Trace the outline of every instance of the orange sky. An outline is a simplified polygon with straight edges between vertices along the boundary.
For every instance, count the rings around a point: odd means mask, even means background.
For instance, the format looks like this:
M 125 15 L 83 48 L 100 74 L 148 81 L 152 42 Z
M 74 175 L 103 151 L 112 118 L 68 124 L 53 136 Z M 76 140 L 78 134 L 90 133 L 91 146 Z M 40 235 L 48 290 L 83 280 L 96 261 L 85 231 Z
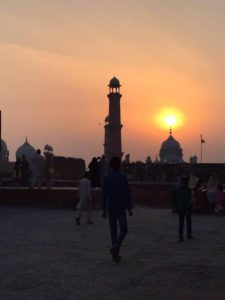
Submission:
M 87 0 L 80 1 L 64 0 L 46 1 L 20 0 L 15 4 L 10 1 L 0 2 L 0 106 L 3 116 L 3 138 L 6 142 L 10 151 L 10 158 L 14 160 L 15 150 L 24 142 L 26 134 L 32 146 L 42 148 L 47 143 L 52 144 L 56 155 L 82 157 L 88 162 L 92 156 L 101 155 L 103 151 L 104 119 L 108 113 L 107 84 L 114 75 L 119 78 L 122 85 L 121 92 L 124 96 L 121 98 L 123 151 L 131 154 L 131 160 L 144 160 L 148 154 L 153 158 L 158 154 L 162 141 L 168 137 L 168 130 L 161 128 L 154 120 L 159 111 L 165 107 L 172 107 L 184 115 L 184 121 L 182 126 L 173 130 L 173 135 L 182 145 L 185 161 L 189 160 L 190 155 L 199 154 L 201 132 L 206 141 L 203 160 L 209 162 L 225 162 L 225 140 L 223 136 L 225 129 L 224 115 L 225 105 L 225 87 L 224 83 L 225 71 L 225 42 L 224 38 L 225 24 L 225 3 L 221 0 L 192 0 L 188 1 L 170 0 L 123 0 L 119 1 Z

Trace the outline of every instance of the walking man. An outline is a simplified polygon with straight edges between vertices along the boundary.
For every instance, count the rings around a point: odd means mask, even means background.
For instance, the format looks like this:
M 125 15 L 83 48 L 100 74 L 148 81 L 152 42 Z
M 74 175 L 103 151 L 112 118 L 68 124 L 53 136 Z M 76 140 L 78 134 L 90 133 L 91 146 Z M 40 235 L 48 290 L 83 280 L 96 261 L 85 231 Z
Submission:
M 120 248 L 123 241 L 126 235 L 128 230 L 126 214 L 126 208 L 128 211 L 130 216 L 132 215 L 131 204 L 131 199 L 129 187 L 127 178 L 125 174 L 121 173 L 120 168 L 121 161 L 119 157 L 112 157 L 110 161 L 110 173 L 104 177 L 103 185 L 102 200 L 103 217 L 105 220 L 108 216 L 110 230 L 111 234 L 112 247 L 110 250 L 113 260 L 118 263 L 121 259 L 120 252 Z M 118 234 L 118 223 L 120 232 Z

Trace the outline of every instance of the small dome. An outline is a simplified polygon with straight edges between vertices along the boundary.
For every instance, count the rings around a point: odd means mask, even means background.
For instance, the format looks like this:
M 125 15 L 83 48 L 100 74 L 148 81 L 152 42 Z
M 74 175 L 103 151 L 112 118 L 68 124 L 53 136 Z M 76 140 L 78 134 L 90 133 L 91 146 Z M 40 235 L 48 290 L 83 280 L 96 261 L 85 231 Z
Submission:
M 47 144 L 44 146 L 44 152 L 53 152 L 53 147 L 51 145 Z
M 114 88 L 119 88 L 121 86 L 119 80 L 115 77 L 114 77 L 110 80 L 109 85 L 109 87 Z
M 170 135 L 167 140 L 164 141 L 161 146 L 160 153 L 160 161 L 163 163 L 182 163 L 183 161 L 183 152 L 181 147 L 180 146 L 179 142 L 178 142 L 174 139 L 172 135 Z
M 0 156 L 0 160 L 7 160 L 7 152 L 8 154 L 7 146 L 4 140 L 1 139 L 1 149 Z
M 27 160 L 30 161 L 31 161 L 31 160 L 36 153 L 36 152 L 35 148 L 28 143 L 27 138 L 26 140 L 23 145 L 22 145 L 17 149 L 16 154 L 16 158 L 22 158 L 22 155 L 25 155 Z

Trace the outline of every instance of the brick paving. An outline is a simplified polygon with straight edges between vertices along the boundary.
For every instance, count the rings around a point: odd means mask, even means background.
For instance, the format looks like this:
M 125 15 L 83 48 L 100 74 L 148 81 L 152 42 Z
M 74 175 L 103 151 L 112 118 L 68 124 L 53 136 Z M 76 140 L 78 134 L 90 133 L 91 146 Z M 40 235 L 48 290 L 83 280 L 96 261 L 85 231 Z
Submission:
M 108 224 L 101 217 L 100 211 L 94 211 L 93 215 L 94 225 L 86 225 L 84 220 L 80 227 L 75 225 L 75 212 L 71 210 L 43 209 L 34 208 L 0 207 L 0 300 L 39 300 L 110 299 L 186 299 L 190 300 L 225 299 L 225 218 L 213 215 L 193 215 L 194 240 L 181 243 L 177 242 L 177 217 L 168 210 L 163 210 L 139 207 L 134 210 L 134 216 L 129 218 L 129 233 L 124 243 L 121 254 L 123 258 L 120 264 L 113 263 L 109 255 L 109 248 L 110 244 Z

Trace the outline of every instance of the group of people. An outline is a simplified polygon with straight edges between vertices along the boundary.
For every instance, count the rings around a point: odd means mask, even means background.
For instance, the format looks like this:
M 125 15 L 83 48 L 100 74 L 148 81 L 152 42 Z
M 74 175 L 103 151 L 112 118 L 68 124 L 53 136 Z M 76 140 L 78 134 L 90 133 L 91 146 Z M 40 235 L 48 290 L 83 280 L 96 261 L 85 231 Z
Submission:
M 128 230 L 126 212 L 127 210 L 130 217 L 133 213 L 132 208 L 130 191 L 127 176 L 120 171 L 121 160 L 117 156 L 110 159 L 108 171 L 103 179 L 102 188 L 102 216 L 104 219 L 108 218 L 112 245 L 110 251 L 113 261 L 117 263 L 121 261 L 120 248 Z M 195 196 L 194 192 L 198 182 L 198 178 L 193 172 L 190 177 L 182 176 L 179 177 L 179 181 L 176 188 L 175 198 L 176 210 L 179 216 L 179 224 L 178 228 L 179 240 L 180 242 L 184 241 L 184 223 L 186 218 L 187 227 L 187 239 L 193 239 L 192 230 L 192 212 L 193 200 Z M 90 173 L 86 172 L 84 176 L 80 181 L 78 191 L 79 189 L 80 200 L 77 206 L 76 224 L 80 225 L 82 213 L 85 208 L 87 208 L 87 224 L 93 224 L 91 217 L 92 184 Z
M 41 188 L 44 182 L 46 182 L 46 186 L 50 189 L 53 185 L 53 174 L 54 170 L 53 161 L 53 153 L 45 151 L 43 157 L 40 149 L 37 149 L 36 153 L 30 161 L 27 160 L 25 155 L 22 155 L 22 159 L 18 158 L 15 163 L 13 169 L 13 180 L 14 186 L 22 186 L 27 187 L 28 185 L 31 189 L 35 187 Z
M 200 178 L 196 175 L 194 171 L 192 171 L 189 177 L 188 182 L 188 186 L 191 191 L 192 197 L 192 207 L 195 212 L 199 213 L 206 209 L 214 210 L 215 213 L 220 213 L 220 214 L 224 213 L 225 195 L 223 191 L 223 186 L 220 181 L 216 173 L 217 172 L 213 172 L 209 178 L 207 184 L 204 184 Z M 173 203 L 173 210 L 176 211 L 176 191 L 181 187 L 182 174 L 183 173 L 179 172 L 177 177 L 177 181 L 176 188 L 174 192 Z
M 183 235 L 184 231 L 184 220 L 186 216 L 187 230 L 187 238 L 192 240 L 192 224 L 191 219 L 192 209 L 200 213 L 203 206 L 203 201 L 207 200 L 210 206 L 210 207 L 214 209 L 215 213 L 223 214 L 224 212 L 225 193 L 224 193 L 222 184 L 220 182 L 215 172 L 213 172 L 208 181 L 207 186 L 204 187 L 199 179 L 193 171 L 191 173 L 189 178 L 178 173 L 176 189 L 174 195 L 173 210 L 179 214 L 179 241 L 184 241 Z M 204 195 L 206 197 L 204 200 Z

